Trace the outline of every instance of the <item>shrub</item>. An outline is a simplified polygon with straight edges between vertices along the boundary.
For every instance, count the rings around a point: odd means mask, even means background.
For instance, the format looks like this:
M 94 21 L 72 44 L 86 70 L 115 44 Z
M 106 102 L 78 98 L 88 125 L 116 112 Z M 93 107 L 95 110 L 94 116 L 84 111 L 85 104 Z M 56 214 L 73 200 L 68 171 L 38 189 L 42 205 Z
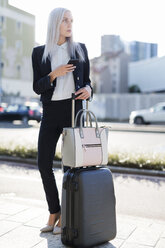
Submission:
M 125 153 L 119 153 L 115 152 L 117 153 L 109 154 L 108 163 L 109 164 L 115 166 L 125 167 L 129 168 L 148 169 L 162 170 L 161 171 L 165 170 L 165 156 L 162 154 L 153 154 L 147 153 L 149 154 L 145 154 L 139 153 L 141 154 L 133 153 L 129 153 L 131 154 Z M 13 157 L 27 158 L 36 159 L 37 157 L 37 150 L 36 148 L 32 148 L 20 146 L 16 146 L 12 148 L 0 147 L 0 155 L 15 156 Z M 61 160 L 61 153 L 56 153 L 55 160 Z

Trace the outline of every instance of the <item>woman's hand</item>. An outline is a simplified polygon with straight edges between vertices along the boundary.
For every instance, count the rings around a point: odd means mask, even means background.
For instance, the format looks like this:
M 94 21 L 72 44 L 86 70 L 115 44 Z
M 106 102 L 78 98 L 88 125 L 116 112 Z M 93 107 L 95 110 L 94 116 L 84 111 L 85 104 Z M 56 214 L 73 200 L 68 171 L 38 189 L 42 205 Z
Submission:
M 69 72 L 73 72 L 75 69 L 77 67 L 72 64 L 65 64 L 67 65 L 62 65 L 58 67 L 50 73 L 49 74 L 50 78 L 50 82 L 53 82 L 56 77 L 64 76 L 65 75 Z
M 86 85 L 88 86 L 82 88 L 75 92 L 75 95 L 77 95 L 81 93 L 81 95 L 80 95 L 74 99 L 78 100 L 76 99 L 82 99 L 83 100 L 88 99 L 91 95 L 91 90 L 90 86 Z

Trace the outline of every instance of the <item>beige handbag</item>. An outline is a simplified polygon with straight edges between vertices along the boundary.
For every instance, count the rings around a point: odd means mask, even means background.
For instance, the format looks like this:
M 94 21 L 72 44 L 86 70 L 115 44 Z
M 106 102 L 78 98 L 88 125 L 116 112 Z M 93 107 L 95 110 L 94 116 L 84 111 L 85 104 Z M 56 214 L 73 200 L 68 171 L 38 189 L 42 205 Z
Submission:
M 72 127 L 66 128 L 63 129 L 62 138 L 62 150 L 61 148 L 62 156 L 62 166 L 77 167 L 92 166 L 103 165 L 107 165 L 108 161 L 108 135 L 109 127 L 98 127 L 97 120 L 93 112 L 88 110 L 82 109 L 77 113 L 75 120 L 75 125 L 74 123 L 73 98 L 72 100 Z M 88 123 L 84 128 L 82 124 L 85 113 L 86 113 L 90 121 L 90 127 L 88 127 Z M 77 127 L 77 119 L 79 114 L 81 114 L 80 119 L 80 127 Z M 92 115 L 96 126 L 92 128 Z

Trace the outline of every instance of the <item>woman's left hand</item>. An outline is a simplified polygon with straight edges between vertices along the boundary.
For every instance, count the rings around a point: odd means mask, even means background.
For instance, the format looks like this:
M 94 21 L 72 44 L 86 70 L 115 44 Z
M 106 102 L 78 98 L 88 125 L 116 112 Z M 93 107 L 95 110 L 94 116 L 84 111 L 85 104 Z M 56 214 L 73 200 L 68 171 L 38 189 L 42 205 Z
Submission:
M 82 88 L 75 92 L 75 95 L 82 94 L 78 96 L 74 99 L 78 100 L 76 99 L 82 99 L 83 100 L 88 99 L 91 95 L 91 90 L 90 86 L 86 85 L 88 86 Z

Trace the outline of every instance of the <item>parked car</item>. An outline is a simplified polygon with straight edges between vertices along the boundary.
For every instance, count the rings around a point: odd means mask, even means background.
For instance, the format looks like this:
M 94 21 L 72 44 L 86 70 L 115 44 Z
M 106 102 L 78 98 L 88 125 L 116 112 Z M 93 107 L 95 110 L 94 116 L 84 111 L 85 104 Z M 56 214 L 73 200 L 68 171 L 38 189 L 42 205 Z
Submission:
M 14 105 L 10 105 L 2 112 L 0 112 L 0 121 L 9 121 L 20 120 L 25 124 L 27 124 L 29 120 L 37 120 L 35 121 L 40 122 L 41 118 L 41 114 L 40 107 L 34 106 L 29 106 L 17 104 L 12 104 Z
M 3 106 L 0 105 L 0 112 L 3 112 L 4 110 Z
M 165 102 L 162 102 L 158 103 L 152 107 L 148 109 L 144 109 L 135 111 L 132 111 L 129 118 L 129 123 L 132 124 L 142 124 L 159 123 L 165 123 Z
M 39 106 L 31 106 L 27 105 L 26 107 L 27 107 L 29 114 L 29 120 L 36 120 L 38 122 L 42 121 L 41 120 L 42 112 L 42 108 Z
M 0 112 L 3 112 L 7 106 L 7 104 L 5 103 L 1 103 L 0 106 Z

